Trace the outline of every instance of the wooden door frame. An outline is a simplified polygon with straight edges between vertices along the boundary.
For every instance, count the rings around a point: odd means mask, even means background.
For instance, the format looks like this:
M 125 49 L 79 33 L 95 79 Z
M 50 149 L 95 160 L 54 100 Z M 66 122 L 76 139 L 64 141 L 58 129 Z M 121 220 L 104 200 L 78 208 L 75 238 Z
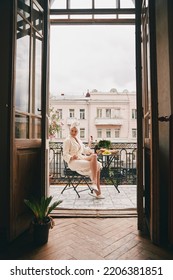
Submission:
M 2 24 L 1 25 L 1 38 L 3 38 L 1 46 L 2 48 L 1 53 L 2 57 L 1 61 L 2 71 L 1 75 L 2 83 L 2 94 L 0 108 L 1 106 L 0 115 L 1 115 L 0 122 L 1 131 L 4 131 L 0 138 L 1 142 L 0 148 L 1 152 L 0 167 L 1 165 L 0 184 L 1 182 L 0 197 L 1 222 L 0 229 L 0 244 L 5 245 L 15 238 L 19 235 L 15 233 L 14 220 L 15 213 L 13 200 L 15 187 L 14 172 L 15 166 L 14 162 L 16 154 L 15 150 L 16 146 L 16 142 L 20 149 L 20 143 L 15 140 L 15 130 L 14 126 L 15 122 L 14 101 L 15 58 L 16 32 L 16 19 L 17 5 L 16 7 L 17 0 L 2 0 L 0 6 L 1 7 L 0 11 Z M 41 146 L 41 159 L 39 163 L 41 166 L 41 174 L 37 175 L 42 178 L 41 185 L 38 186 L 40 196 L 46 194 L 47 180 L 46 156 L 45 153 L 47 124 L 45 123 L 47 120 L 46 116 L 48 99 L 48 82 L 49 48 L 48 50 L 49 42 L 49 1 L 43 1 L 45 10 L 44 15 L 44 29 L 43 56 L 42 79 L 42 125 L 41 129 L 42 136 L 42 140 L 32 140 L 33 145 L 28 141 L 21 141 L 21 145 L 26 150 L 32 147 L 32 148 L 37 149 L 40 144 Z
M 50 22 L 49 24 L 50 12 L 49 1 L 45 1 L 44 8 L 44 31 L 43 52 L 43 57 L 42 62 L 43 60 L 42 83 L 42 129 L 41 127 L 42 133 L 42 146 L 41 150 L 42 158 L 41 165 L 42 163 L 41 169 L 43 173 L 42 172 L 41 191 L 41 195 L 49 194 L 48 193 L 48 186 L 49 182 L 48 173 L 48 168 L 49 160 L 47 143 L 48 135 L 47 133 L 48 129 L 48 125 L 49 103 L 49 64 L 50 42 Z
M 150 153 L 151 157 L 150 164 L 150 186 L 151 190 L 149 195 L 151 200 L 150 206 L 151 210 L 150 217 L 150 225 L 148 229 L 149 230 L 151 239 L 154 243 L 159 244 L 160 242 L 160 208 L 159 175 L 159 164 L 158 166 L 159 158 L 159 150 L 158 124 L 157 91 L 157 75 L 156 42 L 155 12 L 155 1 L 149 1 L 149 12 L 150 46 L 150 53 L 151 97 L 151 132 Z M 141 28 L 142 4 L 142 0 L 136 2 L 136 68 L 137 92 L 137 100 L 138 116 L 137 120 L 138 134 L 138 191 L 137 195 L 138 201 L 138 228 L 141 230 L 145 230 L 146 221 L 144 205 L 143 204 L 143 190 L 145 173 L 145 169 L 144 165 L 145 155 L 143 150 L 145 146 L 144 140 L 143 129 L 143 102 L 142 97 L 143 93 L 142 82 L 143 79 L 142 74 L 142 63 L 141 58 L 142 54 L 141 45 Z
M 150 225 L 151 229 L 150 232 L 151 240 L 156 244 L 160 244 L 161 237 L 160 236 L 160 198 L 159 175 L 159 145 L 158 122 L 158 99 L 157 76 L 157 68 L 156 45 L 156 31 L 155 8 L 155 0 L 153 1 L 149 0 L 149 8 L 150 30 L 150 49 L 151 81 L 151 125 L 152 123 L 151 151 L 151 194 L 150 192 L 151 198 L 151 221 Z
M 142 79 L 141 66 L 142 68 L 141 61 L 141 1 L 139 0 L 140 1 L 136 1 L 136 87 L 137 109 L 137 160 L 138 163 L 137 168 L 137 202 L 138 224 L 138 229 L 142 231 L 145 231 L 145 219 L 143 201 L 143 191 L 144 193 L 143 186 L 143 168 L 144 170 L 143 161 L 143 122 L 142 101 Z
M 0 126 L 1 130 L 0 143 L 0 171 L 1 169 L 0 178 L 0 215 L 1 219 L 0 230 L 0 245 L 5 245 L 9 241 L 10 237 L 10 233 L 11 193 L 11 167 L 13 147 L 12 144 L 12 134 L 11 127 L 13 111 L 12 101 L 13 95 L 12 85 L 13 83 L 13 55 L 14 57 L 13 49 L 14 23 L 14 1 L 6 0 L 2 0 L 0 3 L 0 20 L 1 22 L 0 37 L 4 39 L 1 42 L 1 66 L 0 70 L 1 84 L 1 90 L 0 115 Z

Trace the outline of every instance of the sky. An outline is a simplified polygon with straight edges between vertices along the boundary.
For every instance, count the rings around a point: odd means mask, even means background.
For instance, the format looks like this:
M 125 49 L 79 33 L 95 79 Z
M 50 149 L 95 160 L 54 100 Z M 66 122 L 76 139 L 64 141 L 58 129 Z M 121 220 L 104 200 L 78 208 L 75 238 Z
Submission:
M 64 26 L 51 26 L 50 43 L 50 94 L 54 96 L 62 94 L 72 94 L 81 95 L 86 94 L 87 90 L 91 91 L 95 89 L 102 92 L 107 92 L 114 87 L 119 92 L 127 89 L 129 92 L 136 91 L 135 78 L 135 26 L 107 25 L 99 25 L 75 26 L 68 25 Z

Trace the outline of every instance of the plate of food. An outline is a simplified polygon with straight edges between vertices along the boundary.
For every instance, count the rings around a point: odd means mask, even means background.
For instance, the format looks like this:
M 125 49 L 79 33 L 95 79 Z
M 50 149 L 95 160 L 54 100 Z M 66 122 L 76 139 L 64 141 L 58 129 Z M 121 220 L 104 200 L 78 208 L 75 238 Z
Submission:
M 111 155 L 111 152 L 108 150 L 106 150 L 102 152 L 102 155 Z

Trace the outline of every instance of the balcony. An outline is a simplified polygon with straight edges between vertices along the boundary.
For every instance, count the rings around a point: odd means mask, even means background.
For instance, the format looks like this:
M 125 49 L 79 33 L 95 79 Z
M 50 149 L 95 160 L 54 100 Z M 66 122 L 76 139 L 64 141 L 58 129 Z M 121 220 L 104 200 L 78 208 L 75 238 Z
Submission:
M 78 119 L 74 117 L 72 118 L 68 117 L 66 123 L 67 121 L 67 125 L 71 125 L 72 123 L 78 120 Z
M 136 143 L 112 143 L 111 148 L 119 151 L 118 156 L 109 156 L 109 160 L 103 155 L 98 154 L 98 160 L 102 162 L 101 179 L 101 187 L 102 193 L 105 198 L 104 200 L 96 200 L 88 194 L 89 192 L 88 188 L 85 182 L 81 182 L 77 189 L 80 193 L 80 200 L 73 188 L 69 188 L 62 193 L 64 187 L 68 181 L 64 174 L 64 163 L 62 157 L 62 142 L 50 142 L 50 163 L 49 167 L 50 173 L 50 187 L 49 191 L 55 200 L 61 199 L 63 200 L 61 214 L 59 215 L 69 215 L 69 210 L 71 215 L 90 215 L 94 217 L 107 213 L 106 215 L 117 215 L 121 209 L 124 216 L 126 210 L 128 214 L 136 215 L 136 185 L 137 181 L 136 170 L 136 151 L 137 146 Z M 117 185 L 120 192 L 118 194 L 115 184 Z M 58 209 L 58 213 L 60 213 L 60 209 Z M 92 146 L 94 150 L 94 143 Z
M 118 126 L 116 125 L 121 126 L 123 124 L 123 120 L 119 118 L 96 118 L 95 121 L 95 125 L 113 125 Z
M 109 171 L 111 175 L 111 177 L 115 179 L 118 186 L 119 185 L 136 185 L 137 180 L 136 171 L 136 160 L 137 144 L 135 143 L 112 143 L 111 148 L 119 151 L 118 156 L 118 157 L 113 158 L 109 167 Z M 50 154 L 50 159 L 49 168 L 50 172 L 51 184 L 62 184 L 66 183 L 66 179 L 64 175 L 64 165 L 62 155 L 62 143 L 60 142 L 52 142 L 49 144 Z M 101 176 L 101 184 L 105 184 L 105 176 L 102 178 Z M 108 185 L 112 185 L 112 181 L 107 180 L 106 184 Z M 94 149 L 94 143 L 92 148 Z M 99 160 L 99 155 L 98 158 Z

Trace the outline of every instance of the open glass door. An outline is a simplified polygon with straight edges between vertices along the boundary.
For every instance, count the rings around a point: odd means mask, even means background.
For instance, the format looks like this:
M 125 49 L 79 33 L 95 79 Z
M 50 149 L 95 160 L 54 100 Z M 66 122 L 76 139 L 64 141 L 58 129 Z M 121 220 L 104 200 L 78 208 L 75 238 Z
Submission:
M 148 1 L 141 1 L 136 2 L 136 60 L 137 94 L 137 101 L 138 123 L 138 186 L 137 195 L 138 217 L 138 228 L 142 231 L 146 231 L 146 222 L 148 227 L 150 227 L 150 162 L 150 139 L 151 135 L 150 130 L 150 113 L 151 101 L 150 78 L 149 43 L 149 29 L 148 25 L 149 21 L 148 16 Z
M 143 197 L 144 191 L 144 164 L 143 143 L 143 114 L 142 93 L 142 73 L 141 68 L 142 70 L 141 39 L 141 5 L 142 1 L 136 1 L 136 85 L 137 107 L 137 148 L 138 146 L 137 155 L 137 168 L 138 172 L 137 181 L 137 202 L 138 224 L 138 229 L 142 231 L 146 230 L 145 229 L 145 216 L 144 201 Z
M 149 14 L 148 5 L 147 1 L 143 1 L 143 5 L 142 10 L 143 10 L 142 19 L 142 24 L 141 22 L 142 28 L 141 32 L 142 38 L 142 97 L 143 119 L 143 134 L 144 156 L 144 182 L 145 204 L 145 216 L 148 228 L 150 229 L 150 211 L 151 213 L 150 205 L 151 201 L 150 200 L 150 184 L 151 176 L 150 172 L 151 168 L 151 118 L 150 120 L 151 114 L 151 90 L 150 85 L 151 87 L 150 78 L 150 49 L 149 22 Z
M 24 198 L 35 197 L 39 197 L 45 193 L 46 186 L 46 158 L 45 153 L 46 131 L 46 119 L 47 87 L 48 78 L 46 77 L 47 71 L 47 21 L 47 0 L 43 6 L 42 1 L 37 0 L 18 0 L 16 3 L 16 23 L 15 46 L 15 73 L 14 77 L 13 124 L 13 145 L 12 149 L 13 153 L 12 169 L 11 216 L 11 221 L 10 240 L 14 239 L 28 227 L 29 221 L 24 203 Z
M 155 5 L 154 1 L 142 0 L 137 3 L 137 16 L 138 20 L 137 25 L 137 30 L 138 34 L 137 41 L 137 46 L 138 52 L 137 63 L 140 63 L 137 67 L 137 78 L 138 114 L 138 137 L 139 141 L 138 150 L 139 151 L 138 158 L 139 168 L 138 172 L 139 184 L 139 190 L 142 190 L 142 184 L 143 186 L 143 196 L 141 191 L 138 196 L 139 200 L 139 206 L 140 214 L 138 218 L 139 228 L 143 230 L 146 228 L 149 232 L 152 242 L 159 243 L 159 211 L 158 168 L 159 159 L 158 158 L 158 119 L 157 96 L 157 84 L 156 51 L 155 24 Z M 142 223 L 142 206 L 143 208 L 143 226 Z

